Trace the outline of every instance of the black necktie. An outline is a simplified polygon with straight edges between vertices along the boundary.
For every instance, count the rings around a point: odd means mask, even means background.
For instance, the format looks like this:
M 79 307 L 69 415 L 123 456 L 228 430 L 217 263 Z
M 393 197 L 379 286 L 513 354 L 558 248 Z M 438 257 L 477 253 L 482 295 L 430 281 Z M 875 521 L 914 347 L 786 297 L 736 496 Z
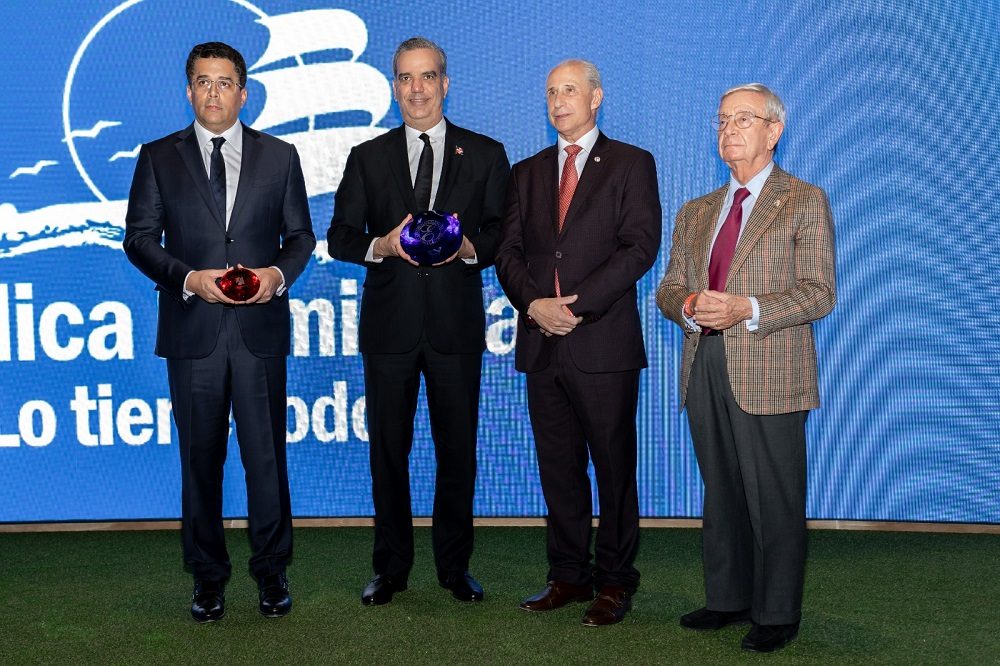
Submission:
M 434 158 L 429 136 L 424 132 L 418 137 L 425 143 L 420 156 L 414 186 L 414 193 L 418 212 L 430 210 Z
M 215 137 L 211 139 L 214 147 L 211 155 L 210 168 L 210 186 L 214 200 L 224 225 L 226 221 L 226 174 L 225 163 L 221 151 L 221 146 L 226 140 L 222 137 Z

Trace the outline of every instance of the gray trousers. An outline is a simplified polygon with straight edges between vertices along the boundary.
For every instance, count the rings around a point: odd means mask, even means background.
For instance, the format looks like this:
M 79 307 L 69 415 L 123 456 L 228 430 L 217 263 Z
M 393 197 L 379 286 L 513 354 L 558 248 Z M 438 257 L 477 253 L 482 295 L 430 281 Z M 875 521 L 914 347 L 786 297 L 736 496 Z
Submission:
M 688 385 L 687 410 L 695 451 L 705 486 L 703 517 L 703 560 L 707 609 L 722 611 L 735 611 L 750 608 L 753 622 L 767 625 L 796 623 L 800 618 L 806 548 L 805 508 L 806 492 L 805 426 L 808 411 L 774 415 L 751 415 L 736 404 L 729 382 L 723 336 L 707 336 L 700 341 Z

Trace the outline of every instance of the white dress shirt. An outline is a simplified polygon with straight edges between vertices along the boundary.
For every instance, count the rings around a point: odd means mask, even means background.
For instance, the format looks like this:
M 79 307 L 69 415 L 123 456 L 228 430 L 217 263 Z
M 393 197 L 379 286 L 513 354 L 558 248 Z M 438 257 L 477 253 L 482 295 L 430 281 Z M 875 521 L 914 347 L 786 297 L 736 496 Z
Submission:
M 446 131 L 446 123 L 443 117 L 436 125 L 425 132 L 404 125 L 411 182 L 411 186 L 415 184 L 420 158 L 425 145 L 419 137 L 424 133 L 428 135 L 433 154 L 433 162 L 432 183 L 430 195 L 430 206 L 433 210 L 443 168 L 444 154 L 444 146 Z
M 599 129 L 595 126 L 575 142 L 582 150 L 576 155 L 575 164 L 578 177 L 582 177 L 583 170 L 588 161 L 599 134 Z M 571 143 L 559 135 L 557 143 L 558 162 L 557 183 L 561 181 L 562 174 L 566 160 L 568 159 L 568 153 L 564 150 Z
M 225 225 L 228 229 L 240 177 L 242 154 L 242 141 L 243 137 L 242 124 L 238 122 L 220 134 L 214 134 L 205 128 L 196 120 L 194 124 L 194 130 L 201 150 L 207 177 L 211 178 L 211 158 L 214 148 L 212 138 L 220 136 L 226 139 L 221 148 L 226 172 L 226 208 Z

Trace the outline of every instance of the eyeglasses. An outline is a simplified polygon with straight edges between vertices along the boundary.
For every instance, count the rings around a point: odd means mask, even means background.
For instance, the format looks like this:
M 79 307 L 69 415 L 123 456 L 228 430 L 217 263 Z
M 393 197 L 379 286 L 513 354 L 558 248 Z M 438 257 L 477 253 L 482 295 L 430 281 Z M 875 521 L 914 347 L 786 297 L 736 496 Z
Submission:
M 710 121 L 712 126 L 717 132 L 725 129 L 730 121 L 733 120 L 737 128 L 742 129 L 748 129 L 754 122 L 756 118 L 767 123 L 772 123 L 776 121 L 759 116 L 749 111 L 741 111 L 731 115 L 723 115 L 713 116 Z
M 213 80 L 205 78 L 200 78 L 195 80 L 192 87 L 201 92 L 209 92 L 214 84 L 220 94 L 234 92 L 242 88 L 239 84 L 229 79 L 223 79 Z

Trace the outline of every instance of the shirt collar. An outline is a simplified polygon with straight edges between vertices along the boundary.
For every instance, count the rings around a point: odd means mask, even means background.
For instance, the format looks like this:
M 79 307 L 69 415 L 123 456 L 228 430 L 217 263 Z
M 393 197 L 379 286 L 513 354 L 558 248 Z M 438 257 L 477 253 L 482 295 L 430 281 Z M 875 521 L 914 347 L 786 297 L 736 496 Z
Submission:
M 443 116 L 440 121 L 431 128 L 425 131 L 421 131 L 404 124 L 407 142 L 411 142 L 420 141 L 419 137 L 421 133 L 426 133 L 429 137 L 432 143 L 443 144 L 445 139 L 447 124 Z
M 591 152 L 596 142 L 599 135 L 599 130 L 597 126 L 594 127 L 575 142 L 576 145 L 580 146 L 584 154 Z M 570 142 L 565 140 L 562 136 L 559 135 L 557 143 L 559 154 L 561 155 Z
M 749 190 L 751 196 L 756 200 L 759 196 L 767 179 L 773 170 L 774 164 L 773 159 L 768 165 L 752 178 L 745 185 L 738 182 L 735 176 L 731 176 L 729 188 L 726 198 L 726 204 L 729 204 L 733 199 L 735 191 L 740 188 L 744 187 Z
M 226 139 L 226 143 L 238 153 L 241 152 L 242 145 L 243 131 L 242 123 L 238 121 L 229 128 L 220 134 L 216 134 L 203 127 L 196 119 L 194 123 L 194 128 L 199 145 L 211 147 L 211 140 L 213 137 L 220 136 Z

